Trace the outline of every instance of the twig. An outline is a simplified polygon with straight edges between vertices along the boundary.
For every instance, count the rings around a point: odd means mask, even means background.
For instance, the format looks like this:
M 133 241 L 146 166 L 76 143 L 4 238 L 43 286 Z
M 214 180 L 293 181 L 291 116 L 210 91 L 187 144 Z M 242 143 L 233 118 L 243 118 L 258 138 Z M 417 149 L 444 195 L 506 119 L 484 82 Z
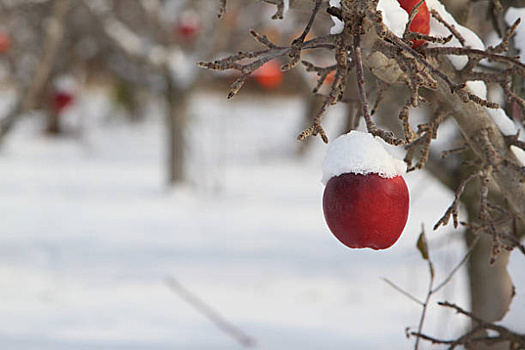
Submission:
M 378 128 L 372 119 L 369 110 L 369 105 L 365 87 L 365 82 L 363 70 L 363 66 L 360 43 L 360 37 L 362 29 L 362 19 L 360 16 L 352 31 L 353 37 L 353 56 L 355 64 L 358 89 L 358 94 L 361 104 L 361 108 L 362 114 L 365 119 L 368 132 L 376 136 L 380 137 L 387 142 L 394 145 L 400 145 L 404 143 L 404 141 L 396 138 L 392 132 L 387 132 Z
M 433 288 L 435 276 L 434 267 L 430 256 L 427 242 L 425 232 L 423 227 L 417 243 L 418 248 L 422 254 L 424 259 L 428 262 L 429 276 L 429 284 L 427 294 L 425 298 L 417 332 L 421 334 L 423 327 L 428 307 L 430 300 L 433 294 Z M 419 338 L 416 338 L 415 346 L 415 350 L 418 350 L 419 346 Z
M 442 344 L 455 344 L 455 341 L 442 341 L 423 334 L 422 332 L 425 319 L 432 296 L 442 289 L 446 285 L 450 282 L 460 268 L 465 264 L 475 247 L 478 241 L 480 236 L 476 237 L 461 260 L 438 285 L 434 287 L 435 279 L 435 275 L 434 266 L 430 257 L 428 245 L 426 240 L 426 236 L 423 228 L 421 233 L 417 242 L 417 247 L 421 254 L 423 259 L 427 261 L 429 272 L 429 285 L 424 301 L 422 301 L 412 295 L 386 278 L 381 278 L 387 283 L 399 292 L 422 307 L 422 311 L 417 331 L 409 332 L 407 328 L 407 336 L 416 336 L 415 349 L 419 349 L 419 338 Z
M 459 201 L 460 197 L 464 190 L 466 186 L 471 180 L 480 175 L 480 171 L 476 170 L 471 173 L 461 182 L 456 191 L 454 200 L 440 220 L 435 224 L 433 229 L 436 230 L 442 225 L 444 226 L 448 224 L 451 216 L 453 217 L 453 224 L 456 229 L 458 225 L 458 209 Z
M 467 150 L 468 148 L 466 144 L 456 148 L 447 150 L 442 152 L 441 157 L 441 158 L 445 158 L 452 154 L 462 153 L 463 152 Z
M 291 69 L 295 67 L 300 60 L 301 54 L 302 49 L 306 38 L 311 29 L 318 12 L 321 5 L 321 0 L 315 0 L 315 4 L 313 9 L 309 20 L 305 28 L 300 36 L 292 41 L 291 47 L 289 53 L 290 62 L 286 64 L 281 67 L 281 70 L 286 71 Z
M 170 277 L 165 280 L 170 289 L 195 309 L 202 314 L 220 330 L 237 341 L 240 345 L 247 348 L 255 346 L 256 342 L 255 339 L 248 335 L 228 321 L 214 309 L 187 289 L 178 281 L 172 277 Z
M 421 301 L 394 283 L 388 279 L 383 277 L 382 280 L 388 284 L 396 290 L 407 297 L 408 298 L 418 304 L 422 306 L 424 306 L 424 302 Z
M 424 52 L 429 55 L 445 55 L 468 56 L 469 58 L 473 57 L 486 58 L 492 61 L 504 63 L 509 64 L 514 66 L 521 71 L 525 71 L 525 64 L 521 63 L 518 58 L 510 56 L 506 56 L 492 53 L 485 51 L 477 49 L 458 47 L 433 47 L 429 48 L 425 48 Z
M 436 10 L 432 9 L 431 14 L 437 21 L 441 23 L 451 32 L 453 36 L 457 38 L 461 45 L 464 46 L 466 45 L 466 41 L 463 37 L 456 29 L 454 25 L 450 24 L 443 19 Z
M 426 1 L 424 0 L 420 0 L 412 9 L 409 14 L 409 17 L 404 30 L 403 37 L 406 41 L 407 40 L 410 33 L 410 27 L 414 19 L 418 12 L 419 7 Z
M 470 245 L 469 248 L 464 256 L 460 262 L 454 267 L 446 278 L 432 290 L 432 293 L 436 293 L 449 283 L 456 273 L 467 261 L 477 244 L 479 240 L 480 236 L 476 236 L 473 241 Z

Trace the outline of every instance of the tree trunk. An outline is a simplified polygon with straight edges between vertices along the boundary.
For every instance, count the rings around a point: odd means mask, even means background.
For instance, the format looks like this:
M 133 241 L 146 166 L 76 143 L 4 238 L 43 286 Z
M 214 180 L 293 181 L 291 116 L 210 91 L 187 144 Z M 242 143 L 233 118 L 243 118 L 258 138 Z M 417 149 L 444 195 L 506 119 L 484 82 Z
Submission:
M 469 247 L 477 235 L 481 235 L 475 248 L 470 255 L 468 262 L 468 274 L 470 294 L 470 308 L 472 313 L 476 316 L 488 322 L 493 323 L 503 319 L 509 308 L 513 298 L 514 288 L 511 277 L 507 270 L 510 254 L 511 253 L 505 250 L 498 254 L 496 261 L 492 266 L 490 260 L 492 256 L 492 237 L 484 232 L 474 233 L 470 230 L 466 230 L 465 237 L 466 246 Z M 464 194 L 463 202 L 467 211 L 469 223 L 478 221 L 479 201 L 479 186 L 472 186 L 468 192 Z M 490 346 L 479 344 L 471 349 L 489 350 L 498 350 L 508 349 L 508 343 L 503 343 Z M 472 326 L 477 325 L 473 322 Z
M 178 89 L 168 74 L 167 78 L 168 84 L 166 95 L 168 110 L 168 150 L 167 154 L 168 174 L 168 184 L 173 185 L 181 183 L 185 180 L 184 134 L 186 122 L 186 115 L 188 107 L 188 90 Z
M 60 115 L 58 111 L 54 110 L 54 107 L 51 111 L 50 109 L 47 119 L 47 125 L 46 132 L 51 135 L 58 135 L 62 133 L 62 130 L 60 120 Z
M 479 233 L 483 235 L 478 242 L 468 261 L 468 272 L 471 301 L 471 310 L 474 315 L 488 322 L 496 322 L 502 319 L 507 312 L 511 303 L 514 289 L 511 278 L 507 270 L 510 253 L 506 251 L 501 252 L 493 266 L 488 263 L 491 256 L 492 240 L 487 234 Z M 491 350 L 508 349 L 508 344 L 504 343 L 491 346 L 479 344 L 474 349 L 489 349 Z M 467 246 L 473 241 L 474 235 L 468 231 L 466 237 Z

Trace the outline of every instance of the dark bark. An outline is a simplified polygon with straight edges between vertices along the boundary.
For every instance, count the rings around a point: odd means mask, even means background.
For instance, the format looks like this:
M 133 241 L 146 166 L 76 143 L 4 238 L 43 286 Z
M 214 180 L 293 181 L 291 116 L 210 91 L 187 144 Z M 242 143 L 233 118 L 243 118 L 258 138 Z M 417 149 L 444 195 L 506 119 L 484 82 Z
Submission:
M 168 109 L 167 112 L 168 134 L 167 138 L 168 144 L 167 160 L 168 168 L 168 184 L 173 185 L 181 183 L 185 180 L 185 171 L 184 132 L 186 121 L 186 115 L 188 107 L 188 97 L 189 93 L 188 89 L 179 89 L 168 75 L 167 80 L 168 87 L 166 91 L 166 96 Z

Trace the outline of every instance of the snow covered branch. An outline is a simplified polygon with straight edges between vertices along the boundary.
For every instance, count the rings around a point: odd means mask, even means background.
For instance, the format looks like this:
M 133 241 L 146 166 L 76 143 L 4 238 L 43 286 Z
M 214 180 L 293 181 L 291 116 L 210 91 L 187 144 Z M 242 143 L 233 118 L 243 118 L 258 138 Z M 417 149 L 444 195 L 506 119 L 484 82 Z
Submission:
M 287 46 L 277 46 L 265 36 L 252 31 L 252 36 L 267 49 L 243 52 L 212 62 L 200 62 L 201 67 L 216 70 L 236 69 L 242 74 L 233 84 L 228 97 L 233 97 L 239 91 L 250 74 L 267 62 L 278 57 L 287 57 L 290 62 L 281 68 L 286 70 L 294 67 L 305 49 L 328 50 L 333 53 L 336 64 L 323 67 L 309 61 L 301 61 L 308 71 L 316 72 L 319 78 L 313 91 L 317 92 L 330 73 L 335 75 L 321 108 L 315 116 L 310 126 L 297 137 L 302 140 L 311 135 L 320 135 L 326 143 L 328 138 L 322 126 L 322 119 L 328 107 L 342 101 L 354 69 L 361 112 L 368 132 L 394 145 L 404 145 L 407 150 L 406 162 L 410 170 L 423 168 L 427 160 L 431 143 L 436 137 L 441 122 L 448 117 L 454 118 L 469 147 L 479 160 L 471 178 L 464 179 L 465 183 L 477 178 L 483 181 L 481 200 L 480 218 L 486 225 L 484 229 L 494 237 L 494 256 L 503 248 L 510 249 L 517 244 L 503 238 L 504 233 L 495 233 L 491 202 L 488 196 L 488 183 L 495 183 L 508 202 L 508 219 L 518 218 L 525 223 L 525 182 L 522 143 L 518 138 L 518 128 L 498 104 L 487 99 L 487 84 L 498 84 L 508 100 L 515 103 L 525 113 L 525 102 L 513 89 L 511 82 L 513 76 L 525 76 L 525 65 L 518 58 L 507 54 L 509 43 L 519 24 L 519 20 L 510 25 L 498 46 L 486 47 L 473 32 L 457 23 L 438 0 L 425 0 L 431 14 L 428 34 L 408 31 L 409 18 L 414 18 L 401 9 L 396 1 L 378 0 L 361 1 L 331 0 L 327 10 L 336 23 L 329 34 L 305 41 L 305 36 L 318 13 L 321 1 L 309 2 L 312 7 L 311 16 L 302 35 Z M 400 138 L 391 131 L 378 128 L 372 114 L 379 107 L 380 95 L 371 109 L 366 85 L 365 70 L 370 71 L 381 83 L 381 89 L 406 87 L 411 94 L 398 115 L 404 134 Z M 435 112 L 430 123 L 418 125 L 416 132 L 410 123 L 410 111 L 423 103 L 430 105 Z M 457 198 L 436 226 L 446 224 L 450 215 L 457 216 L 457 205 L 463 190 L 461 185 L 457 193 Z M 420 47 L 412 44 L 415 40 L 427 41 Z

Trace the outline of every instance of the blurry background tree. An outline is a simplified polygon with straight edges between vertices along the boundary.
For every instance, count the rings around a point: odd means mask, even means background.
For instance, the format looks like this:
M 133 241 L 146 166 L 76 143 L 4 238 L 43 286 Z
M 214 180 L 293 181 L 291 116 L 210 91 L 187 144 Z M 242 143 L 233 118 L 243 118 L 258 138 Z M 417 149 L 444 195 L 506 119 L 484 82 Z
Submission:
M 274 40 L 284 43 L 300 32 L 295 24 L 309 14 L 309 9 L 305 8 L 287 23 L 275 21 L 268 16 L 260 16 L 260 3 L 230 2 L 230 9 L 223 21 L 216 21 L 218 4 L 211 5 L 206 1 L 114 0 L 90 1 L 45 0 L 41 1 L 1 1 L 0 5 L 5 48 L 2 53 L 5 81 L 9 81 L 17 91 L 17 101 L 10 112 L 0 120 L 0 140 L 4 138 L 19 117 L 29 111 L 42 111 L 46 116 L 46 131 L 51 134 L 65 134 L 63 113 L 75 102 L 75 95 L 81 93 L 81 86 L 110 84 L 114 102 L 132 122 L 143 118 L 143 108 L 149 96 L 163 96 L 158 100 L 166 106 L 168 139 L 167 151 L 167 181 L 173 184 L 183 182 L 185 177 L 184 160 L 184 139 L 188 102 L 195 85 L 202 89 L 224 87 L 231 75 L 211 76 L 200 71 L 195 63 L 200 59 L 222 52 L 236 50 L 238 45 L 248 48 L 257 46 L 245 34 L 251 27 L 257 27 Z M 281 92 L 301 93 L 312 103 L 320 99 L 310 94 L 305 81 L 309 77 L 297 71 L 289 74 L 283 86 L 283 73 L 274 66 L 262 69 L 253 78 L 259 83 L 250 85 L 258 93 L 279 88 Z
M 66 108 L 74 103 L 79 85 L 110 84 L 114 101 L 131 121 L 141 120 L 145 111 L 141 110 L 148 95 L 164 96 L 158 100 L 166 105 L 169 138 L 167 163 L 168 167 L 167 178 L 170 183 L 182 182 L 184 178 L 184 133 L 186 101 L 199 76 L 195 63 L 196 57 L 214 48 L 210 34 L 215 28 L 216 22 L 209 19 L 217 14 L 203 2 L 185 1 L 158 1 L 154 0 L 136 1 L 86 1 L 51 0 L 47 1 L 1 1 L 3 33 L 10 43 L 3 53 L 3 61 L 6 77 L 17 90 L 17 101 L 8 115 L 4 116 L 1 121 L 0 137 L 4 138 L 19 117 L 28 111 L 39 110 L 45 113 L 47 121 L 46 132 L 53 134 L 63 134 L 63 114 Z

